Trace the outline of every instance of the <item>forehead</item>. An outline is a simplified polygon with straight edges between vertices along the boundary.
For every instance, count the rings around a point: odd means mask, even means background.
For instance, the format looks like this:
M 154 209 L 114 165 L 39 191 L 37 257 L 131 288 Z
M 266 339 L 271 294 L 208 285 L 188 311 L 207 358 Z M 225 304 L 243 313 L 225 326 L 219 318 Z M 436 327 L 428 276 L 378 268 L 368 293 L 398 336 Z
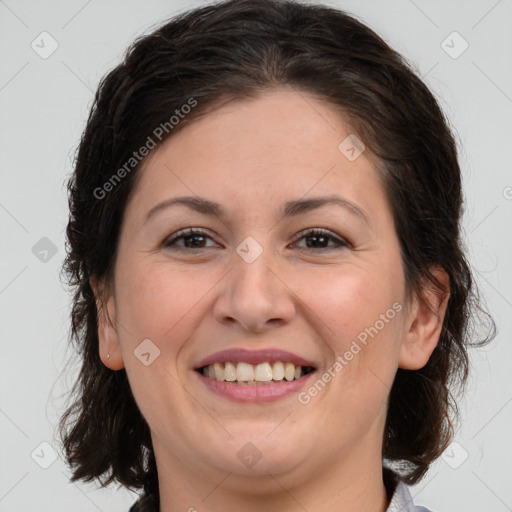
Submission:
M 365 150 L 354 160 L 352 154 L 346 152 L 355 135 L 336 107 L 305 92 L 287 88 L 268 91 L 255 98 L 228 101 L 202 115 L 173 135 L 152 153 L 143 164 L 133 198 L 139 214 L 153 203 L 163 200 L 172 195 L 200 195 L 242 201 L 246 207 L 261 202 L 280 201 L 285 196 L 292 200 L 309 195 L 322 195 L 338 191 L 369 207 L 379 194 L 382 201 L 383 191 L 371 160 Z

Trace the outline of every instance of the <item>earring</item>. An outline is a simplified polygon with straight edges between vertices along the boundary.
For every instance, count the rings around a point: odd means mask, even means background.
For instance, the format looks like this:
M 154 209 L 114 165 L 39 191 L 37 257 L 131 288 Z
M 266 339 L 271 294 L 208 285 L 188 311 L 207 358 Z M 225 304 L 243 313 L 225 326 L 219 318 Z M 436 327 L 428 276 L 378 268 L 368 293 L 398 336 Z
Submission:
M 107 354 L 107 359 L 111 358 L 110 357 L 110 354 Z

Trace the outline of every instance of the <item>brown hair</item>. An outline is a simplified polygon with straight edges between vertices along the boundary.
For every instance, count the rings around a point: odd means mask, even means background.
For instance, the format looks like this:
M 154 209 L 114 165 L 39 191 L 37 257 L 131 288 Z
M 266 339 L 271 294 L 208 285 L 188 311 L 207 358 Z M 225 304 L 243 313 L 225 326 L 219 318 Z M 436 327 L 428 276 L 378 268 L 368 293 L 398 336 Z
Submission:
M 67 231 L 67 256 L 62 269 L 74 291 L 71 335 L 83 364 L 72 392 L 75 401 L 64 413 L 59 425 L 67 460 L 74 469 L 72 480 L 97 478 L 104 486 L 115 480 L 130 488 L 141 488 L 158 503 L 158 479 L 149 428 L 134 401 L 125 370 L 111 371 L 99 359 L 96 302 L 89 280 L 93 276 L 106 284 L 111 282 L 124 209 L 135 182 L 137 164 L 110 188 L 105 199 L 99 191 L 159 126 L 167 123 L 163 141 L 223 97 L 248 97 L 282 85 L 309 92 L 341 109 L 352 128 L 378 162 L 395 221 L 408 290 L 422 296 L 425 285 L 442 286 L 430 272 L 435 265 L 443 267 L 450 278 L 450 295 L 440 341 L 426 365 L 417 371 L 398 370 L 391 392 L 382 455 L 406 483 L 416 483 L 451 441 L 457 407 L 450 390 L 465 383 L 468 373 L 468 346 L 484 344 L 494 336 L 494 322 L 480 306 L 461 238 L 462 191 L 456 146 L 451 130 L 434 96 L 405 60 L 368 27 L 342 11 L 327 6 L 282 0 L 230 0 L 187 11 L 132 44 L 123 61 L 100 82 L 76 158 L 76 166 L 68 184 L 70 216 Z M 472 339 L 479 312 L 489 324 L 491 333 L 479 342 Z M 169 125 L 170 116 L 193 98 L 198 104 L 174 127 Z

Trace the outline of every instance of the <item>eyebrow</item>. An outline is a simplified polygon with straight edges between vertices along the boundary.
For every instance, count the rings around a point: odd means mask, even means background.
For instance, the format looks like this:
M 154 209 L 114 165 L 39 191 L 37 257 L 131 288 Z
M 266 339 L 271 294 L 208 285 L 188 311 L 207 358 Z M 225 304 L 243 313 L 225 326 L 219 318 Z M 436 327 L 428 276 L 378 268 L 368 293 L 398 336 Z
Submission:
M 332 195 L 305 199 L 294 200 L 285 203 L 282 212 L 282 218 L 300 215 L 329 204 L 337 205 L 345 209 L 349 212 L 359 217 L 369 225 L 370 225 L 369 215 L 362 209 L 348 200 L 336 195 Z M 190 196 L 171 198 L 159 203 L 150 209 L 145 218 L 144 224 L 158 212 L 175 205 L 182 205 L 187 207 L 202 214 L 213 216 L 220 218 L 226 218 L 226 212 L 220 204 L 203 198 Z

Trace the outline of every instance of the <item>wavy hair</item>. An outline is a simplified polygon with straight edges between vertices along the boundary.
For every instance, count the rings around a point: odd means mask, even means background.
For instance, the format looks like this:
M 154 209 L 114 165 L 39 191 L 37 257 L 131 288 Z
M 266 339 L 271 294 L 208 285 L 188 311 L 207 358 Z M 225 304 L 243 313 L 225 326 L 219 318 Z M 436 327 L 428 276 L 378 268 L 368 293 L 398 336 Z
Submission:
M 101 79 L 77 153 L 73 172 L 68 182 L 69 206 L 65 260 L 61 270 L 73 292 L 70 339 L 81 361 L 81 369 L 69 397 L 74 400 L 60 419 L 59 430 L 68 463 L 73 468 L 72 481 L 98 479 L 103 487 L 114 481 L 133 489 L 144 488 L 145 495 L 158 504 L 158 477 L 149 429 L 136 404 L 124 369 L 113 371 L 104 366 L 99 356 L 97 303 L 89 280 L 93 277 L 108 285 L 112 279 L 124 209 L 136 181 L 138 164 L 112 188 L 105 200 L 97 192 L 169 117 L 194 97 L 198 105 L 172 129 L 166 130 L 162 142 L 223 98 L 247 98 L 276 87 L 287 86 L 310 93 L 340 109 L 375 162 L 391 206 L 401 250 L 403 268 L 408 291 L 422 298 L 426 286 L 442 287 L 431 272 L 434 266 L 441 266 L 449 275 L 450 296 L 438 345 L 424 368 L 413 371 L 398 369 L 390 394 L 383 444 L 383 462 L 395 468 L 401 480 L 416 484 L 451 441 L 458 412 L 452 390 L 462 391 L 468 375 L 468 347 L 486 343 L 494 336 L 495 324 L 482 307 L 467 259 L 461 232 L 463 199 L 456 144 L 449 124 L 433 94 L 415 72 L 413 67 L 369 27 L 341 10 L 318 4 L 307 4 L 286 0 L 228 0 L 196 8 L 175 17 L 131 44 L 121 63 Z M 490 335 L 477 339 L 475 327 L 483 325 L 489 323 Z

